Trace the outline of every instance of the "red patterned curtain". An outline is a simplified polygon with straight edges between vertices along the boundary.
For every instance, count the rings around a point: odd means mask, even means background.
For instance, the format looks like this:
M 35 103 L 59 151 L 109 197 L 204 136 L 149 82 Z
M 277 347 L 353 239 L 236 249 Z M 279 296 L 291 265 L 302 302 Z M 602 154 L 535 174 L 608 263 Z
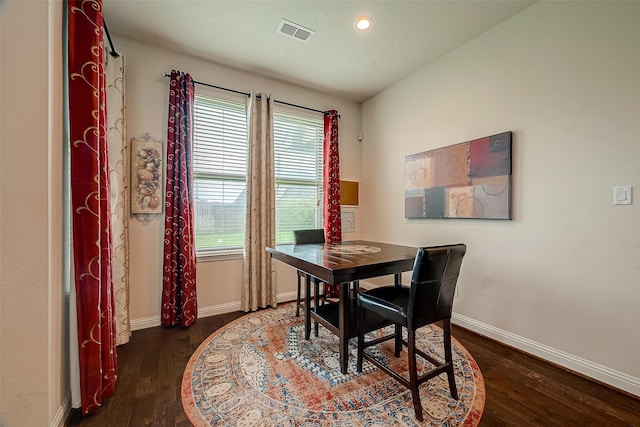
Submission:
M 169 93 L 168 131 L 167 142 L 167 166 L 163 270 L 163 286 L 161 316 L 161 325 L 166 326 L 191 326 L 197 318 L 196 265 L 195 235 L 194 228 L 192 156 L 193 136 L 193 113 L 194 87 L 191 75 L 172 70 Z
M 324 122 L 324 132 L 323 155 L 324 170 L 323 180 L 324 202 L 324 224 L 325 238 L 327 243 L 340 243 L 342 239 L 340 197 L 339 153 L 338 138 L 338 121 L 339 117 L 337 111 L 331 110 L 325 113 Z
M 331 110 L 325 113 L 324 122 L 323 163 L 324 164 L 323 173 L 324 211 L 324 222 L 323 226 L 325 233 L 325 238 L 327 243 L 338 243 L 342 242 L 341 219 L 340 196 L 339 156 L 338 133 L 338 122 L 339 116 L 336 110 Z M 327 285 L 326 292 L 328 296 L 335 297 L 339 296 L 339 285 Z
M 115 311 L 112 278 L 112 260 L 109 168 L 107 146 L 106 104 L 102 1 L 68 0 L 68 78 L 72 238 L 74 277 L 75 281 L 81 400 L 83 415 L 99 407 L 104 399 L 113 395 L 117 378 Z

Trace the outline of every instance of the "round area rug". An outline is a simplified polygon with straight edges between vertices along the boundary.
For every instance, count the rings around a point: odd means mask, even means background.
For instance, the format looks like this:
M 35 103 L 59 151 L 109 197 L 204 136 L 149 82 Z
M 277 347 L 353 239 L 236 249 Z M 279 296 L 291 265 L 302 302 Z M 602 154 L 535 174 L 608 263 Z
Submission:
M 453 353 L 459 400 L 450 398 L 446 374 L 442 374 L 419 386 L 425 422 L 416 421 L 410 391 L 365 360 L 361 375 L 356 372 L 356 339 L 350 340 L 348 374 L 340 374 L 337 337 L 321 326 L 318 338 L 312 334 L 310 341 L 304 340 L 304 317 L 295 317 L 295 304 L 287 304 L 274 309 L 267 309 L 246 315 L 223 327 L 205 340 L 192 356 L 186 367 L 182 384 L 182 402 L 189 420 L 196 426 L 362 426 L 371 427 L 394 426 L 476 426 L 479 422 L 485 403 L 484 382 L 479 368 L 469 353 L 454 338 Z M 421 328 L 417 334 L 417 346 L 439 360 L 444 360 L 441 329 L 435 326 Z M 398 358 L 393 357 L 393 341 L 367 349 L 408 378 L 406 371 L 407 358 L 406 347 Z M 430 370 L 429 363 L 419 363 L 419 370 Z

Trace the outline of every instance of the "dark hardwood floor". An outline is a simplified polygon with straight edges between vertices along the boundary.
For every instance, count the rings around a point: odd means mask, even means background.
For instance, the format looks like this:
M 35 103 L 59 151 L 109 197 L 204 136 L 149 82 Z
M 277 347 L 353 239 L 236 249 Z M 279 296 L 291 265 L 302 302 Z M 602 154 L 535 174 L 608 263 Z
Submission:
M 629 396 L 593 382 L 461 328 L 454 326 L 453 336 L 467 348 L 479 365 L 484 376 L 487 398 L 481 426 L 640 426 L 640 401 Z M 68 426 L 190 426 L 181 404 L 180 390 L 183 371 L 191 355 L 203 340 L 220 327 L 243 315 L 241 311 L 199 319 L 190 329 L 168 329 L 157 327 L 133 332 L 130 342 L 118 348 L 119 378 L 115 396 L 107 401 L 100 409 L 84 418 L 74 411 L 67 422 Z
M 459 327 L 454 326 L 453 335 L 470 353 L 478 364 L 484 377 L 486 393 L 486 403 L 480 426 L 640 426 L 640 400 L 589 380 L 547 363 L 537 358 L 518 351 Z

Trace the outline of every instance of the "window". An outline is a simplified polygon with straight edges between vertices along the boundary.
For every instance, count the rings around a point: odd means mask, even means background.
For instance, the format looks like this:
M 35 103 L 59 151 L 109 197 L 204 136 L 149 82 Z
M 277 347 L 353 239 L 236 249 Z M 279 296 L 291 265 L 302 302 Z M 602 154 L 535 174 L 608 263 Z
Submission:
M 322 187 L 323 173 L 322 169 L 323 125 L 323 118 L 315 119 L 275 112 L 274 116 L 275 168 L 276 192 L 276 240 L 277 244 L 293 243 L 293 230 L 319 228 L 322 223 L 322 208 L 323 202 Z
M 196 94 L 194 104 L 194 206 L 196 246 L 199 255 L 241 251 L 244 243 L 245 225 L 247 157 L 247 124 L 245 104 Z M 276 195 L 276 243 L 293 243 L 293 229 L 318 228 L 322 222 L 322 151 L 323 123 L 322 118 L 310 118 L 277 111 L 274 116 Z
M 246 192 L 247 144 L 247 125 L 245 104 L 196 95 L 194 102 L 194 207 L 196 246 L 198 252 L 217 251 L 225 251 L 242 248 L 244 242 Z

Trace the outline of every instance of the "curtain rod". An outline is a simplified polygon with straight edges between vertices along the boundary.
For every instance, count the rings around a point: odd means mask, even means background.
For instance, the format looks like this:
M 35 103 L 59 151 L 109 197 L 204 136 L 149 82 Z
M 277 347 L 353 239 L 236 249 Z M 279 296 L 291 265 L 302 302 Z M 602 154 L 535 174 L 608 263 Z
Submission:
M 196 84 L 197 84 L 218 89 L 246 96 L 250 96 L 250 93 L 240 91 L 223 87 L 210 84 L 198 81 L 191 79 Z M 311 108 L 274 99 L 274 102 L 277 103 L 293 107 L 307 110 L 327 115 L 329 111 L 323 111 Z M 165 78 L 169 78 L 170 74 L 163 72 L 162 71 L 161 76 Z M 340 115 L 337 116 L 340 117 Z
M 115 49 L 114 45 L 111 38 L 110 34 L 108 30 L 106 20 L 103 19 L 103 26 L 111 49 L 109 53 L 112 57 L 116 58 L 120 57 L 120 56 Z

